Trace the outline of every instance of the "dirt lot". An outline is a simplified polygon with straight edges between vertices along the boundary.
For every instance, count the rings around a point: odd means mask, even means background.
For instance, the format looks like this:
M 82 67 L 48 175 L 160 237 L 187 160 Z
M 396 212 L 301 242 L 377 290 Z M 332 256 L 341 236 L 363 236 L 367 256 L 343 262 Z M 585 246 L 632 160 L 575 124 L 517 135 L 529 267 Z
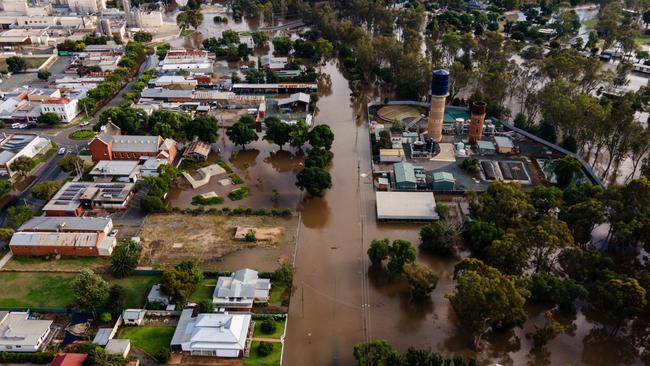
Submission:
M 225 216 L 207 215 L 195 216 L 180 214 L 161 214 L 148 216 L 140 235 L 144 247 L 140 265 L 161 268 L 170 267 L 180 262 L 190 260 L 199 262 L 204 270 L 237 270 L 241 260 L 248 266 L 263 271 L 275 270 L 279 260 L 287 258 L 294 245 L 297 220 L 293 218 L 283 218 L 260 216 Z M 283 228 L 278 240 L 267 241 L 247 242 L 235 239 L 234 234 L 238 226 L 258 228 Z M 237 260 L 231 263 L 228 262 L 228 254 L 237 252 Z

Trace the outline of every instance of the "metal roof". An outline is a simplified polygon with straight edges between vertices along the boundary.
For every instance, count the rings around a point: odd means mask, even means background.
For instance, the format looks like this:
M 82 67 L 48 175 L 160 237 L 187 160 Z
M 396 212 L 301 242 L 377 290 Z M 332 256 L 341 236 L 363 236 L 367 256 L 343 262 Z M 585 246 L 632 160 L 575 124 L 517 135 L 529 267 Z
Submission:
M 415 183 L 416 179 L 414 171 L 414 167 L 411 163 L 405 162 L 400 162 L 393 165 L 395 177 L 396 182 L 411 182 Z
M 17 231 L 52 231 L 62 229 L 60 230 L 73 231 L 103 231 L 107 226 L 111 226 L 112 218 L 71 217 L 51 217 L 41 216 L 39 217 L 34 217 L 19 227 Z
M 514 145 L 511 139 L 507 137 L 501 136 L 494 136 L 495 144 L 501 148 L 512 148 L 515 146 Z
M 43 335 L 48 332 L 53 321 L 49 320 L 39 320 L 29 319 L 29 312 L 0 312 L 0 345 L 5 346 L 36 346 Z
M 385 191 L 376 191 L 376 201 L 377 219 L 382 220 L 401 220 L 424 221 L 433 221 L 439 218 L 435 210 L 436 204 L 434 196 L 431 192 L 407 192 Z
M 437 172 L 433 173 L 433 180 L 437 182 L 446 181 L 451 182 L 455 182 L 455 179 L 452 173 L 448 172 Z
M 495 147 L 493 143 L 489 141 L 480 140 L 476 142 L 476 143 L 479 149 L 484 150 L 495 150 Z

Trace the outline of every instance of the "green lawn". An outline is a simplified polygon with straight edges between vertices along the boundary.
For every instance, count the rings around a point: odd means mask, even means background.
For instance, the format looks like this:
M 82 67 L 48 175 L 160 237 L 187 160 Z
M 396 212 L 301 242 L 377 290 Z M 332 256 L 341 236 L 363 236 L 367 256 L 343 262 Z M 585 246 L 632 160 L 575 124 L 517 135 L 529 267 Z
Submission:
M 95 132 L 91 130 L 87 130 L 83 129 L 82 130 L 78 130 L 73 132 L 69 135 L 69 138 L 75 140 L 86 140 L 91 138 L 95 136 Z
M 110 258 L 90 257 L 63 257 L 59 259 L 46 259 L 45 257 L 35 256 L 13 256 L 9 262 L 3 267 L 6 269 L 29 271 L 53 271 L 53 272 L 65 270 L 79 270 L 83 268 L 89 268 L 94 270 L 98 268 L 110 265 Z
M 581 25 L 585 27 L 587 29 L 595 29 L 597 25 L 598 21 L 598 19 L 597 18 L 593 18 L 581 22 Z
M 0 282 L 3 288 L 10 290 L 0 292 L 0 307 L 65 307 L 73 301 L 72 280 L 76 275 L 72 273 L 45 273 L 23 272 L 0 272 Z M 124 287 L 127 293 L 127 307 L 139 307 L 143 304 L 150 287 L 158 281 L 158 276 L 134 276 L 122 279 L 106 278 L 110 285 L 119 284 Z
M 146 352 L 151 356 L 155 356 L 161 349 L 170 347 L 170 344 L 175 328 L 170 326 L 139 326 L 137 327 L 123 327 L 117 338 L 131 340 L 132 345 Z
M 261 343 L 257 341 L 253 341 L 251 345 L 250 356 L 244 360 L 244 365 L 253 366 L 275 366 L 280 365 L 280 359 L 282 347 L 282 343 L 273 343 L 274 347 L 274 351 L 269 355 L 265 357 L 259 357 L 256 352 L 257 346 Z
M 259 338 L 275 338 L 279 339 L 283 335 L 286 321 L 275 321 L 276 325 L 276 331 L 271 334 L 266 334 L 261 331 L 261 325 L 264 320 L 262 319 L 255 319 L 254 337 Z
M 23 57 L 23 59 L 26 63 L 27 69 L 34 69 L 39 67 L 47 60 L 49 56 L 47 57 Z M 7 58 L 1 58 L 0 61 L 0 70 L 8 70 L 8 67 L 6 61 Z
M 216 285 L 217 279 L 213 278 L 204 278 L 198 285 L 196 290 L 190 297 L 188 301 L 197 303 L 203 300 L 213 300 L 213 293 Z
M 285 298 L 288 298 L 289 294 L 286 287 L 282 286 L 276 286 L 276 285 L 272 283 L 271 289 L 269 297 L 269 305 L 280 306 L 281 306 L 282 302 Z
M 641 45 L 639 46 L 650 44 L 650 36 L 644 36 L 640 37 L 635 37 L 634 39 L 636 44 Z

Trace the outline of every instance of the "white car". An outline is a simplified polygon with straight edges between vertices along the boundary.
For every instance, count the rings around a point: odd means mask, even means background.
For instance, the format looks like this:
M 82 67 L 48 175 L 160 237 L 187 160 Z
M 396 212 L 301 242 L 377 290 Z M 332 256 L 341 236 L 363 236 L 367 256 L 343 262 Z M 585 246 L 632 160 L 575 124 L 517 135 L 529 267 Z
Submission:
M 66 149 L 65 147 L 61 147 L 58 151 L 58 155 L 64 155 L 66 153 Z
M 111 237 L 115 237 L 118 233 L 118 229 L 115 229 L 111 231 L 110 234 Z
M 88 121 L 86 121 L 81 123 L 78 125 L 82 127 L 89 125 L 90 122 Z

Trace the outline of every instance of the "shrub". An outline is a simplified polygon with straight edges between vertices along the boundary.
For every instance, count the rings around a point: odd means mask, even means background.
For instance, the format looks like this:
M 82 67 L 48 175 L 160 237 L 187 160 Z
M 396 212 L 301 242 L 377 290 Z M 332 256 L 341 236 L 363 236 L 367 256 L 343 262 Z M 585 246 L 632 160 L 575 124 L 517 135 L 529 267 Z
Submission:
M 214 205 L 221 204 L 225 201 L 223 197 L 212 197 L 206 198 L 200 195 L 198 195 L 193 197 L 191 203 L 194 205 Z
M 20 353 L 0 352 L 0 363 L 26 363 L 43 364 L 47 364 L 51 362 L 55 357 L 55 353 L 51 352 Z
M 229 173 L 228 176 L 234 185 L 241 184 L 243 183 L 242 177 L 241 179 L 237 174 L 233 172 L 234 173 Z
M 103 323 L 107 323 L 111 321 L 112 320 L 112 316 L 111 313 L 107 312 L 104 312 L 100 314 L 100 319 Z
M 474 174 L 479 172 L 480 170 L 478 159 L 474 157 L 469 157 L 465 159 L 464 159 L 462 163 L 460 164 L 460 168 L 468 172 L 468 173 L 472 173 Z
M 240 187 L 228 193 L 228 196 L 230 200 L 235 201 L 240 200 L 250 195 L 250 189 L 247 187 Z
M 164 210 L 165 206 L 162 200 L 158 196 L 147 195 L 141 199 L 140 205 L 142 210 L 146 213 L 150 213 L 159 212 Z
M 277 327 L 275 320 L 271 319 L 266 319 L 262 321 L 260 328 L 262 332 L 263 333 L 269 335 L 267 334 L 272 334 L 276 331 Z
M 198 303 L 198 308 L 200 313 L 210 313 L 214 312 L 214 306 L 211 300 L 207 299 L 203 300 Z
M 160 310 L 164 307 L 163 306 L 160 302 L 156 301 L 152 301 L 154 302 L 150 302 L 147 304 L 147 308 L 151 310 Z
M 255 233 L 253 230 L 249 230 L 245 235 L 244 239 L 248 242 L 254 242 L 257 240 L 256 237 Z
M 263 357 L 270 355 L 273 351 L 274 346 L 272 342 L 260 342 L 260 343 L 257 348 L 257 352 L 258 356 Z
M 162 348 L 156 353 L 155 357 L 160 363 L 165 364 L 169 361 L 171 354 L 171 352 L 169 348 L 165 347 L 163 348 Z

